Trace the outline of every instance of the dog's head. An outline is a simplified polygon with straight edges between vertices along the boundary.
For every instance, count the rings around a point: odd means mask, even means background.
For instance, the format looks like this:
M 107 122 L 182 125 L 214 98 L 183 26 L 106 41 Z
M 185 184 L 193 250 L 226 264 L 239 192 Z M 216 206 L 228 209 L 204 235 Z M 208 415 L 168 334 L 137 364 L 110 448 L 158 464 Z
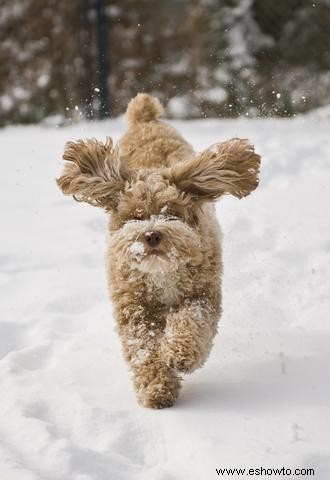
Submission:
M 112 253 L 121 262 L 147 273 L 173 271 L 185 264 L 197 265 L 202 261 L 201 253 L 203 242 L 201 225 L 203 205 L 207 202 L 211 202 L 228 193 L 240 198 L 246 196 L 257 187 L 260 158 L 247 140 L 234 139 L 213 146 L 205 151 L 165 168 L 132 170 L 128 171 L 120 157 L 120 149 L 113 146 L 113 141 L 109 137 L 104 145 L 94 139 L 68 142 L 63 158 L 68 161 L 61 177 L 56 181 L 65 194 L 72 195 L 76 200 L 102 207 L 111 214 L 110 224 Z

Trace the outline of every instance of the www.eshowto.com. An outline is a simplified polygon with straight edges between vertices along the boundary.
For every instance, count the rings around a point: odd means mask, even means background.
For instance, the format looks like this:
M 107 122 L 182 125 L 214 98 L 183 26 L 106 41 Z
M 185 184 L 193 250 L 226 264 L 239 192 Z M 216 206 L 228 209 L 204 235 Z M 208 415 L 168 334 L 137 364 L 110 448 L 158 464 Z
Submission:
M 217 476 L 268 476 L 268 477 L 281 475 L 284 476 L 314 476 L 315 472 L 313 468 L 296 468 L 294 469 L 282 467 L 283 468 L 271 468 L 260 467 L 256 468 L 215 468 Z

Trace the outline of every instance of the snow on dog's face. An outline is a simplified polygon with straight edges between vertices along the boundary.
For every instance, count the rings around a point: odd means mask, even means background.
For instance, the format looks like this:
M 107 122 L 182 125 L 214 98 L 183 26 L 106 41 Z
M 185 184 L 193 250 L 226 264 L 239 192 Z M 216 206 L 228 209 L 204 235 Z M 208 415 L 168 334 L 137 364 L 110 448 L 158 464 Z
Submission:
M 198 234 L 190 227 L 180 219 L 167 217 L 163 215 L 156 215 L 147 220 L 137 220 L 129 221 L 113 235 L 110 241 L 110 247 L 112 252 L 119 255 L 122 261 L 129 264 L 132 268 L 136 268 L 145 273 L 151 273 L 173 271 L 178 269 L 180 265 L 189 263 L 196 265 L 200 263 L 201 257 L 201 243 Z
M 102 207 L 111 214 L 110 228 L 111 232 L 111 252 L 118 257 L 118 261 L 146 273 L 172 271 L 184 264 L 198 265 L 201 261 L 201 246 L 203 241 L 199 233 L 199 221 L 202 203 L 214 201 L 224 194 L 229 193 L 239 198 L 247 195 L 258 186 L 259 157 L 247 140 L 235 139 L 216 145 L 183 161 L 175 163 L 168 167 L 128 171 L 120 158 L 119 150 L 113 147 L 113 142 L 109 137 L 104 144 L 94 139 L 68 143 L 63 157 L 67 162 L 63 174 L 57 181 L 59 186 L 65 194 L 71 194 L 78 201 L 84 201 L 93 205 Z
M 201 260 L 201 241 L 198 230 L 198 215 L 191 202 L 189 197 L 181 192 L 158 172 L 145 172 L 140 174 L 135 181 L 131 182 L 120 196 L 117 208 L 112 214 L 110 223 L 111 233 L 110 246 L 112 253 L 133 268 L 145 273 L 152 273 L 174 271 L 184 264 L 198 265 Z

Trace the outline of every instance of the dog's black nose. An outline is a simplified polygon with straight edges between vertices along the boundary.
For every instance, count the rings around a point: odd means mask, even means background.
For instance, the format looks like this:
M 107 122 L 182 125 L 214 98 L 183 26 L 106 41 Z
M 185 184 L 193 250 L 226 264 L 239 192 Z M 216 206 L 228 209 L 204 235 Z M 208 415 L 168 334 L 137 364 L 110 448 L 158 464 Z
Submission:
M 162 236 L 161 232 L 155 230 L 153 231 L 148 231 L 144 234 L 146 241 L 150 247 L 156 247 L 160 242 L 162 238 Z

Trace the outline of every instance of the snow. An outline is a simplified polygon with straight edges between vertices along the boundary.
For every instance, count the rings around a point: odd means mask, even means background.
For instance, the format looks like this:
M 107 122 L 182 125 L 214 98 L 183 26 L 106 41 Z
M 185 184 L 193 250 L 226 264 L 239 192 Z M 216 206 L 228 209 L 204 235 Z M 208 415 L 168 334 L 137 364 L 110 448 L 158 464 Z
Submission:
M 8 95 L 4 95 L 0 96 L 0 103 L 1 107 L 5 112 L 8 111 L 13 107 L 14 103 L 12 98 Z
M 199 115 L 200 112 L 196 106 L 194 106 L 190 100 L 188 95 L 182 95 L 176 96 L 171 98 L 168 102 L 167 106 L 167 110 L 170 115 L 177 118 L 184 118 L 189 116 Z
M 225 89 L 221 88 L 222 87 L 219 87 L 215 88 L 211 88 L 204 90 L 199 90 L 198 94 L 201 99 L 212 102 L 219 103 L 223 102 L 227 99 L 228 95 Z
M 145 252 L 144 245 L 142 242 L 136 241 L 134 242 L 133 242 L 129 248 L 129 250 L 134 258 L 137 260 L 139 260 L 144 256 Z
M 37 126 L 0 129 L 2 159 L 0 284 L 1 288 L 0 335 L 0 478 L 7 480 L 167 480 L 180 479 L 207 480 L 218 477 L 215 468 L 282 468 L 314 468 L 316 480 L 328 480 L 330 468 L 329 310 L 330 216 L 330 155 L 329 118 L 300 117 L 293 120 L 240 120 L 173 122 L 198 151 L 220 140 L 234 136 L 249 137 L 263 156 L 261 180 L 258 190 L 242 201 L 227 196 L 216 206 L 224 234 L 223 318 L 212 354 L 204 368 L 186 378 L 178 403 L 172 409 L 153 411 L 137 406 L 126 364 L 122 358 L 107 292 L 104 258 L 106 239 L 106 217 L 102 211 L 64 198 L 53 181 L 60 170 L 61 154 L 66 140 L 88 136 L 103 139 L 109 134 L 116 138 L 124 131 L 124 120 L 107 121 L 90 125 L 83 123 L 63 128 Z

